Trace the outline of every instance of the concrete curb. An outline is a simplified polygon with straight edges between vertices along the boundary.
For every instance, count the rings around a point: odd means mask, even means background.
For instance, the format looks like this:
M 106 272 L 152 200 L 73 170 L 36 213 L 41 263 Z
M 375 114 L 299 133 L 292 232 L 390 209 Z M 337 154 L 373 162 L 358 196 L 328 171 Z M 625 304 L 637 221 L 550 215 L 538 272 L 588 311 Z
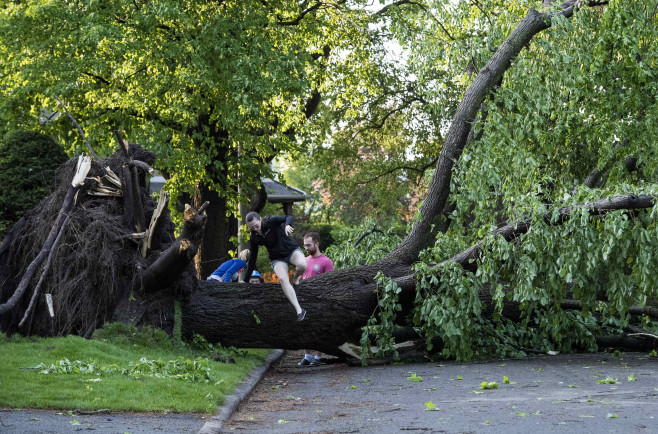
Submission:
M 217 415 L 211 417 L 209 421 L 204 424 L 197 434 L 210 434 L 219 433 L 223 425 L 226 421 L 237 408 L 240 403 L 253 389 L 271 365 L 282 357 L 285 351 L 281 349 L 277 349 L 268 355 L 263 365 L 254 369 L 246 380 L 236 386 L 234 394 L 226 396 L 225 402 L 219 409 Z

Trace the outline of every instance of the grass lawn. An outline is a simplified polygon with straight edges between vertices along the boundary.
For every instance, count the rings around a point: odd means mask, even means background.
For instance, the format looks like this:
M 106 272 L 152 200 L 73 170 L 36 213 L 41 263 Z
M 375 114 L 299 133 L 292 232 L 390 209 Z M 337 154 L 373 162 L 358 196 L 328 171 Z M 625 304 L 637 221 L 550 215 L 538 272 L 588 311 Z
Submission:
M 174 343 L 162 330 L 148 329 L 140 332 L 133 327 L 115 323 L 97 331 L 91 341 L 75 336 L 57 338 L 28 338 L 0 335 L 0 406 L 19 408 L 62 409 L 106 409 L 128 411 L 167 411 L 213 413 L 217 408 L 254 367 L 261 365 L 271 350 L 239 350 L 214 347 L 199 338 L 194 344 Z M 70 373 L 42 373 L 45 369 L 28 369 L 43 364 L 48 368 L 64 359 L 71 362 Z M 223 363 L 214 359 L 233 359 L 236 363 Z M 93 364 L 93 373 L 82 372 Z M 98 373 L 103 367 L 107 372 Z

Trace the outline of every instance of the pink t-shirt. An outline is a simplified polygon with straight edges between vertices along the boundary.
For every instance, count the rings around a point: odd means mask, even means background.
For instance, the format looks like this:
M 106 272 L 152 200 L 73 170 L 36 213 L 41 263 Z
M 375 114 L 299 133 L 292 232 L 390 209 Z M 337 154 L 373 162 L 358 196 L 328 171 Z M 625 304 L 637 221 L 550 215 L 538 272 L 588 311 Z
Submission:
M 320 274 L 334 270 L 333 262 L 329 258 L 322 254 L 317 257 L 307 256 L 306 258 L 307 266 L 305 271 L 302 276 L 302 279 L 305 279 L 316 276 Z

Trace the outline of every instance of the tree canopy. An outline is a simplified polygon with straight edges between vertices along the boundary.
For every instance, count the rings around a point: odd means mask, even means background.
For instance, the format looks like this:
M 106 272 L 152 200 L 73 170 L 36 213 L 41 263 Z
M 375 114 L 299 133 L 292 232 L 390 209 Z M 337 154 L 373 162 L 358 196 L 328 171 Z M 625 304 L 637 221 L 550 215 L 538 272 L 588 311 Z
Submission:
M 461 218 L 477 218 L 474 227 L 517 216 L 516 211 L 572 194 L 594 168 L 608 167 L 607 187 L 614 189 L 617 184 L 656 179 L 655 138 L 655 28 L 655 1 L 639 1 L 629 5 L 623 2 L 583 9 L 571 19 L 556 14 L 549 30 L 541 33 L 524 48 L 481 107 L 479 118 L 453 179 L 454 203 Z M 406 60 L 388 68 L 395 73 L 368 74 L 372 86 L 365 86 L 360 105 L 345 106 L 333 99 L 331 131 L 326 141 L 315 141 L 311 160 L 325 169 L 319 176 L 336 191 L 352 191 L 354 203 L 368 204 L 363 195 L 381 193 L 375 202 L 379 211 L 395 202 L 401 184 L 409 183 L 412 188 L 433 168 L 459 100 L 498 46 L 531 6 L 543 7 L 540 2 L 433 2 L 422 8 L 402 8 L 386 28 L 403 47 Z M 628 171 L 622 160 L 633 155 L 639 171 Z M 381 200 L 387 190 L 392 201 Z M 506 201 L 503 214 L 500 201 Z
M 74 154 L 82 149 L 82 143 L 64 116 L 42 126 L 36 122 L 43 109 L 58 111 L 55 97 L 60 96 L 85 130 L 95 149 L 103 155 L 113 148 L 114 131 L 123 131 L 130 141 L 139 143 L 158 154 L 158 166 L 169 178 L 167 189 L 174 193 L 199 194 L 201 202 L 209 198 L 214 209 L 207 225 L 212 236 L 204 246 L 204 252 L 220 243 L 218 233 L 227 231 L 225 217 L 237 211 L 238 184 L 242 183 L 243 201 L 259 184 L 258 177 L 269 172 L 271 158 L 296 146 L 295 136 L 315 110 L 330 74 L 352 75 L 351 66 L 367 60 L 370 46 L 362 1 L 340 1 L 333 5 L 322 2 L 253 1 L 225 2 L 163 0 L 130 2 L 109 0 L 83 1 L 42 0 L 34 2 L 7 1 L 0 11 L 0 51 L 4 58 L 0 82 L 0 115 L 6 125 L 60 133 Z

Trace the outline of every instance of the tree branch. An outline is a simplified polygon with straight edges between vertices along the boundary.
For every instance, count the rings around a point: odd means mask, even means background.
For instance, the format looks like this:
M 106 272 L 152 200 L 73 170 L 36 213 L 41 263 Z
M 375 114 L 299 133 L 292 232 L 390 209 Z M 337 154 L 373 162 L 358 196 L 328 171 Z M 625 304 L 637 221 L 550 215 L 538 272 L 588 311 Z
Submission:
M 432 166 L 436 164 L 437 158 L 431 159 L 431 161 L 419 168 L 410 166 L 396 166 L 365 181 L 361 182 L 356 182 L 356 184 L 367 184 L 398 170 L 405 170 L 414 171 L 419 173 L 423 173 Z
M 399 7 L 405 5 L 412 5 L 417 6 L 426 13 L 438 24 L 449 39 L 454 41 L 455 39 L 448 31 L 445 27 L 428 9 L 425 5 L 419 2 L 411 0 L 400 0 L 385 6 L 376 12 L 374 16 L 378 17 L 388 13 L 388 10 L 393 7 Z
M 381 120 L 378 124 L 372 121 L 370 122 L 373 127 L 378 129 L 383 127 L 386 122 L 386 120 L 394 114 L 398 112 L 402 111 L 410 106 L 415 102 L 426 102 L 420 97 L 414 96 L 406 101 L 400 106 L 392 110 L 389 110 Z
M 563 223 L 569 218 L 571 213 L 576 210 L 586 208 L 592 216 L 604 215 L 610 211 L 626 209 L 631 210 L 651 208 L 656 200 L 656 196 L 628 194 L 614 197 L 580 205 L 575 205 L 564 207 L 559 210 L 558 218 L 554 221 L 552 220 L 553 212 L 546 212 L 542 217 L 545 223 L 551 225 L 558 225 Z M 484 239 L 467 249 L 440 263 L 439 265 L 455 262 L 471 272 L 476 270 L 476 261 L 481 252 L 485 240 Z M 532 218 L 508 224 L 494 231 L 492 235 L 501 237 L 508 242 L 527 232 L 532 224 Z M 402 288 L 409 290 L 415 287 L 416 277 L 415 273 L 395 278 L 394 281 Z
M 589 210 L 590 215 L 603 215 L 613 210 L 630 209 L 628 210 L 651 208 L 654 204 L 656 198 L 654 196 L 642 195 L 632 195 L 626 195 L 616 196 L 581 205 L 574 205 L 560 208 L 558 217 L 556 221 L 552 221 L 552 217 L 553 213 L 548 212 L 543 215 L 543 220 L 548 224 L 562 224 L 569 218 L 571 213 L 576 210 L 585 208 Z M 529 218 L 525 220 L 508 224 L 494 231 L 493 236 L 502 236 L 506 241 L 510 241 L 527 232 L 532 224 L 532 219 Z M 468 265 L 476 260 L 482 248 L 483 240 L 480 240 L 477 244 L 443 262 L 456 262 L 468 269 Z
M 500 81 L 504 74 L 511 65 L 512 61 L 536 34 L 550 27 L 552 18 L 555 13 L 540 13 L 532 8 L 498 48 L 466 91 L 458 106 L 446 136 L 445 142 L 438 159 L 435 172 L 429 185 L 428 194 L 420 210 L 420 218 L 414 222 L 414 226 L 405 240 L 384 259 L 382 263 L 400 262 L 410 264 L 416 259 L 420 250 L 433 241 L 436 233 L 436 221 L 448 200 L 453 167 L 461 155 L 469 137 L 473 122 L 480 106 L 486 96 L 490 94 L 496 83 Z M 569 0 L 562 4 L 563 9 L 557 13 L 569 18 L 580 1 Z
M 40 277 L 36 286 L 33 292 L 33 295 L 31 299 L 27 309 L 22 319 L 18 325 L 19 328 L 23 327 L 26 320 L 30 317 L 36 303 L 37 298 L 45 277 L 49 270 L 54 250 L 58 243 L 63 233 L 65 228 L 68 221 L 68 215 L 66 215 L 64 220 L 62 224 L 59 229 L 58 233 L 48 254 L 45 265 L 41 273 Z
M 304 17 L 310 13 L 315 11 L 326 5 L 324 2 L 318 2 L 313 5 L 302 11 L 295 19 L 287 21 L 280 21 L 283 19 L 278 15 L 279 20 L 276 24 L 283 26 L 294 26 L 299 24 Z M 338 3 L 345 3 L 345 0 L 344 0 Z
M 82 129 L 79 125 L 78 123 L 68 110 L 64 104 L 58 96 L 56 96 L 57 101 L 58 101 L 79 131 L 90 152 L 94 157 L 97 161 L 102 163 L 102 161 L 98 155 L 96 154 L 87 140 L 84 133 Z
M 100 76 L 85 72 L 82 72 L 82 74 L 95 79 L 105 85 L 109 86 L 110 84 L 110 82 L 102 77 Z
M 354 247 L 356 248 L 364 238 L 371 234 L 375 232 L 383 233 L 383 231 L 379 229 L 378 230 L 375 223 L 372 228 L 361 235 L 356 241 L 353 246 Z

